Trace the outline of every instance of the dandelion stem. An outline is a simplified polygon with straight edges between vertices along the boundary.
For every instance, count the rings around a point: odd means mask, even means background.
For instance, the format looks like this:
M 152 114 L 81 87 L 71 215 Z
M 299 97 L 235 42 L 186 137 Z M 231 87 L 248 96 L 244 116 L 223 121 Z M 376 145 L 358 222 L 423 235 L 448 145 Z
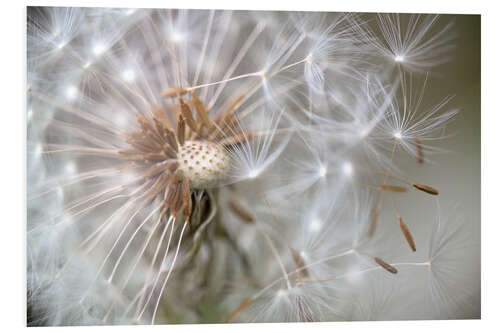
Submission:
M 173 259 L 166 277 L 161 288 L 159 295 L 158 295 L 153 314 L 151 324 L 154 324 L 155 319 L 156 315 L 159 305 L 160 300 L 171 273 L 175 265 L 178 255 L 180 247 L 184 232 L 188 224 L 188 220 L 186 220 L 181 231 L 178 242 L 175 254 Z

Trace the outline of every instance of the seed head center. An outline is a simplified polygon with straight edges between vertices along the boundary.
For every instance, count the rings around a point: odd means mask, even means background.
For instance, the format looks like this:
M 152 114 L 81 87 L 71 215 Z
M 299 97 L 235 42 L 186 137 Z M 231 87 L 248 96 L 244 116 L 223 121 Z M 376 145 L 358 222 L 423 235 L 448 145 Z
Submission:
M 216 143 L 205 141 L 187 141 L 179 148 L 177 157 L 180 169 L 182 170 L 183 174 L 189 181 L 192 188 L 206 188 L 214 185 L 226 177 L 230 164 L 230 158 L 224 147 Z

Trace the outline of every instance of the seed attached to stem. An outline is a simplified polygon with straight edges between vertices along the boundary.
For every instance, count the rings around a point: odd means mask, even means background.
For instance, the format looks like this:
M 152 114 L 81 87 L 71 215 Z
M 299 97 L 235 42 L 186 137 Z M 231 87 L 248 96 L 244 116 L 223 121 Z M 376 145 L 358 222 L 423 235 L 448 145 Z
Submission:
M 169 87 L 171 88 L 167 88 L 162 91 L 161 94 L 164 97 L 175 97 L 186 94 L 188 92 L 187 89 L 180 87 Z

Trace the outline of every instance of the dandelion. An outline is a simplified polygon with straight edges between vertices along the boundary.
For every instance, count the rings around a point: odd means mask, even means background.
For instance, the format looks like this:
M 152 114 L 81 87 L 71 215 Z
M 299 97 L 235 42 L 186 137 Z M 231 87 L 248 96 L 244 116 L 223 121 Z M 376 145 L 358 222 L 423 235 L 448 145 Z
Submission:
M 449 23 L 442 28 L 436 28 L 438 20 L 440 19 L 439 15 L 410 15 L 403 17 L 398 14 L 377 14 L 374 26 L 373 28 L 371 22 L 364 22 L 355 18 L 353 25 L 356 27 L 363 39 L 369 42 L 380 55 L 385 58 L 388 63 L 392 63 L 395 67 L 399 66 L 414 71 L 424 71 L 443 63 L 449 61 L 449 53 L 453 48 L 453 44 L 449 42 L 456 38 L 453 29 L 453 22 Z
M 421 163 L 440 150 L 428 144 L 444 137 L 444 125 L 457 111 L 446 111 L 450 98 L 425 110 L 428 76 L 408 71 L 426 69 L 441 63 L 451 25 L 429 37 L 436 16 L 410 17 L 408 31 L 400 29 L 399 16 L 378 15 L 383 39 L 378 39 L 360 15 L 344 13 L 301 13 L 200 10 L 72 8 L 28 8 L 28 237 L 28 302 L 31 325 L 73 325 L 195 323 L 203 321 L 206 307 L 218 314 L 216 322 L 311 321 L 346 320 L 361 317 L 394 318 L 388 309 L 396 292 L 377 293 L 356 312 L 355 302 L 364 302 L 359 292 L 370 289 L 389 275 L 394 284 L 405 282 L 418 303 L 425 294 L 408 282 L 407 270 L 421 269 L 428 273 L 429 295 L 442 317 L 453 317 L 463 300 L 454 297 L 456 282 L 450 278 L 444 258 L 452 241 L 440 226 L 433 234 L 431 224 L 410 220 L 400 202 L 414 204 L 407 196 L 418 193 L 437 200 L 444 196 L 425 179 L 406 173 L 399 163 L 399 149 L 408 152 Z M 373 59 L 392 54 L 399 73 L 393 76 L 393 65 L 384 70 Z M 423 234 L 430 236 L 429 256 L 422 261 L 415 257 L 424 252 Z M 420 88 L 412 82 L 424 80 Z M 383 302 L 384 309 L 372 309 Z

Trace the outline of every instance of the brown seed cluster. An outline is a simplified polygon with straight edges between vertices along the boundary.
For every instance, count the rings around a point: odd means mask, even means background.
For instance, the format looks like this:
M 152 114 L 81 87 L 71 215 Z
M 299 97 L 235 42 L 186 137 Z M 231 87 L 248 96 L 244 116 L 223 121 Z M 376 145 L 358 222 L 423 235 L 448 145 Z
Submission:
M 223 110 L 212 116 L 198 97 L 193 92 L 187 101 L 180 97 L 187 94 L 187 89 L 175 87 L 164 90 L 164 97 L 177 97 L 178 104 L 176 108 L 166 109 L 159 107 L 154 108 L 147 114 L 142 114 L 137 117 L 137 130 L 128 133 L 126 141 L 129 147 L 120 151 L 120 155 L 127 167 L 135 169 L 139 176 L 137 182 L 147 185 L 144 191 L 138 194 L 145 205 L 158 198 L 163 200 L 162 213 L 170 209 L 170 214 L 175 215 L 181 212 L 188 218 L 192 213 L 191 189 L 203 189 L 214 184 L 226 174 L 230 164 L 228 152 L 231 147 L 251 138 L 251 134 L 244 132 L 238 122 L 236 111 L 242 96 L 238 97 L 227 109 Z

